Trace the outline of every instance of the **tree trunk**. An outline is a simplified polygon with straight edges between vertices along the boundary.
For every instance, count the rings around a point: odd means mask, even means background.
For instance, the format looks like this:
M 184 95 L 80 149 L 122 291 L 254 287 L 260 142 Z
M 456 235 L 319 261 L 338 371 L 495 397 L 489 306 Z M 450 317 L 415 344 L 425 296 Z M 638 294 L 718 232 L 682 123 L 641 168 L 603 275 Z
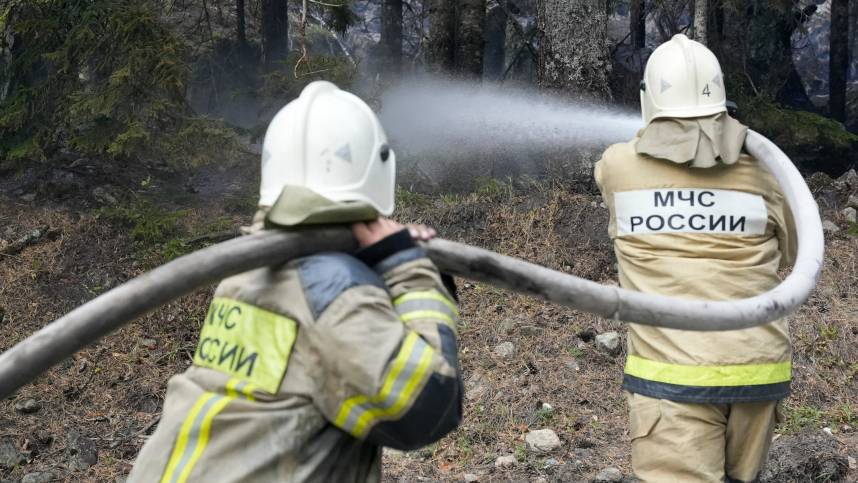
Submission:
M 607 34 L 606 0 L 539 0 L 537 4 L 537 25 L 542 34 L 540 44 L 538 66 L 538 81 L 542 88 L 566 91 L 577 98 L 606 99 L 610 98 L 609 77 L 611 67 L 609 46 Z
M 725 17 L 723 0 L 716 0 L 714 3 L 710 3 L 710 12 L 711 20 L 709 24 L 710 28 L 708 35 L 708 46 L 716 55 L 720 59 L 722 55 L 722 45 L 724 38 L 724 25 Z
M 506 67 L 505 62 L 506 27 L 508 19 L 507 15 L 503 8 L 499 5 L 494 5 L 489 10 L 486 17 L 484 58 L 483 65 L 483 74 L 485 79 L 492 81 L 500 80 Z
M 402 0 L 382 0 L 381 21 L 381 38 L 380 40 L 383 59 L 383 69 L 388 75 L 395 76 L 401 75 L 402 61 L 403 19 L 403 9 Z
M 429 65 L 429 70 L 436 73 L 453 73 L 455 57 L 455 48 L 456 4 L 455 0 L 429 0 L 429 34 L 427 60 Z
M 460 36 L 458 40 L 457 50 L 458 68 L 459 74 L 465 77 L 475 79 L 481 79 L 483 71 L 484 30 L 486 18 L 486 0 L 461 0 Z
M 846 93 L 849 62 L 849 0 L 832 0 L 831 9 L 830 48 L 829 79 L 829 88 L 830 92 L 829 107 L 831 117 L 841 122 L 846 122 Z
M 260 10 L 261 18 L 261 30 L 263 62 L 267 68 L 272 68 L 278 62 L 286 59 L 288 52 L 288 29 L 289 25 L 288 18 L 288 0 L 261 0 L 261 6 Z
M 237 30 L 236 35 L 237 43 L 242 50 L 246 47 L 247 43 L 246 30 L 246 19 L 245 0 L 236 0 L 236 26 Z
M 853 69 L 858 70 L 858 0 L 852 0 L 849 4 L 849 33 L 851 54 L 849 57 L 849 65 L 851 65 Z M 856 76 L 858 76 L 858 72 L 854 72 Z
M 645 0 L 630 0 L 630 35 L 632 44 L 634 49 L 641 49 L 645 47 L 646 39 L 646 21 Z
M 800 83 L 789 82 L 794 67 L 792 37 L 793 33 L 816 12 L 817 6 L 813 4 L 798 11 L 791 0 L 734 0 L 723 2 L 723 33 L 715 46 L 731 90 L 748 96 L 767 98 L 791 106 L 796 105 L 792 99 L 803 103 L 801 92 L 803 88 Z
M 710 11 L 709 6 L 709 0 L 695 0 L 694 5 L 694 20 L 693 27 L 694 39 L 703 44 L 709 46 L 708 35 L 708 28 Z

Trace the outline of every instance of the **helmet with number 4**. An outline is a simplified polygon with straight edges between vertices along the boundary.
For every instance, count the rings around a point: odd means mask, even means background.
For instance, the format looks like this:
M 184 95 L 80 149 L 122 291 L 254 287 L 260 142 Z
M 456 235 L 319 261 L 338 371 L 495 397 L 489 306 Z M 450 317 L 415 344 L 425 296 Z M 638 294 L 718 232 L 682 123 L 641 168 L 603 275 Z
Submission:
M 395 155 L 388 145 L 386 135 L 376 115 L 366 103 L 356 96 L 340 89 L 330 82 L 318 81 L 308 85 L 297 99 L 285 106 L 272 120 L 266 133 L 263 148 L 259 206 L 273 206 L 287 185 L 307 188 L 328 199 L 339 202 L 362 202 L 370 205 L 383 215 L 390 215 L 394 207 L 395 179 Z
M 679 33 L 657 48 L 649 58 L 641 85 L 641 104 L 644 123 L 649 124 L 654 118 L 691 118 L 708 116 L 727 111 L 725 86 L 721 67 L 715 55 L 705 46 Z

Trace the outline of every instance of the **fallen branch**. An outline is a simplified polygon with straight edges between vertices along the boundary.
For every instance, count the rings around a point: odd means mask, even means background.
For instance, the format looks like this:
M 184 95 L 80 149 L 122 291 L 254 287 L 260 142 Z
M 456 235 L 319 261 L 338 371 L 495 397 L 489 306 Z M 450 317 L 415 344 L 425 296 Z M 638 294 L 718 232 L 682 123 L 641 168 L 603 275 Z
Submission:
M 55 229 L 53 231 L 49 226 L 44 225 L 24 235 L 24 236 L 0 249 L 0 255 L 16 255 L 29 246 L 40 243 L 44 239 L 51 240 L 55 240 L 61 232 Z

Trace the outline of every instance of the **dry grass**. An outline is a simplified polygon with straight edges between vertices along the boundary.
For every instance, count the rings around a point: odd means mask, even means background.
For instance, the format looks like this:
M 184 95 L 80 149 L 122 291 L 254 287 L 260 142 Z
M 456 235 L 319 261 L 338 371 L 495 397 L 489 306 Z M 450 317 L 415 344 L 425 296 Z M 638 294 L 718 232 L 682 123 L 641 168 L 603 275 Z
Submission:
M 542 476 L 555 481 L 586 481 L 604 466 L 616 466 L 629 473 L 626 409 L 620 388 L 622 359 L 604 356 L 580 336 L 589 329 L 598 332 L 623 329 L 621 324 L 494 289 L 489 286 L 458 281 L 464 321 L 461 331 L 460 354 L 468 391 L 463 427 L 433 446 L 413 453 L 390 453 L 385 456 L 387 480 L 459 480 L 465 472 L 479 475 L 482 481 L 530 481 Z M 129 471 L 135 456 L 159 414 L 168 377 L 187 367 L 211 290 L 203 290 L 179 300 L 126 327 L 60 365 L 9 400 L 0 401 L 0 439 L 10 437 L 28 457 L 28 463 L 11 471 L 0 470 L 0 478 L 16 479 L 29 472 L 49 470 L 65 481 L 112 481 Z M 615 275 L 613 252 L 606 231 L 607 213 L 594 195 L 576 193 L 581 186 L 489 183 L 473 194 L 431 197 L 402 192 L 401 220 L 431 223 L 447 238 L 471 243 L 604 283 L 612 283 Z M 2 226 L 0 236 L 7 239 L 44 224 L 63 230 L 60 239 L 29 247 L 19 255 L 0 259 L 0 309 L 5 313 L 0 324 L 0 351 L 9 347 L 48 322 L 107 289 L 142 272 L 159 254 L 151 251 L 144 256 L 121 225 L 55 208 L 42 209 L 4 199 L 0 206 Z M 795 394 L 786 405 L 791 419 L 782 429 L 789 432 L 803 425 L 812 427 L 854 425 L 858 402 L 858 301 L 856 294 L 858 238 L 845 235 L 829 242 L 827 264 L 818 292 L 792 320 L 796 354 Z M 180 220 L 185 234 L 208 229 L 212 223 L 239 225 L 236 210 L 211 203 L 210 198 Z M 93 439 L 99 450 L 99 463 L 84 472 L 67 471 L 66 434 L 74 429 Z M 524 451 L 523 435 L 530 429 L 553 428 L 565 444 L 551 456 L 533 456 Z M 13 410 L 16 399 L 35 398 L 43 407 L 34 415 L 20 415 Z M 501 360 L 492 352 L 497 343 L 514 341 L 518 352 L 510 360 Z M 512 469 L 494 469 L 495 457 L 510 454 L 520 459 Z M 556 458 L 558 465 L 545 469 L 546 458 Z M 542 402 L 552 405 L 553 411 L 542 410 Z
M 578 336 L 583 329 L 623 331 L 621 324 L 503 292 L 480 284 L 460 284 L 465 327 L 460 333 L 460 350 L 468 392 L 464 426 L 428 451 L 387 454 L 385 460 L 388 480 L 411 481 L 417 477 L 432 480 L 461 480 L 465 473 L 475 474 L 483 481 L 531 481 L 542 476 L 551 481 L 588 481 L 603 467 L 616 466 L 629 475 L 630 467 L 625 403 L 621 393 L 622 357 L 608 358 Z M 432 223 L 441 228 L 443 235 L 605 283 L 613 283 L 615 272 L 611 245 L 605 233 L 607 210 L 595 206 L 599 197 L 576 194 L 554 188 L 545 193 L 461 197 L 451 202 L 409 208 L 405 218 Z M 788 434 L 804 429 L 831 426 L 843 443 L 844 450 L 857 441 L 854 433 L 842 434 L 842 425 L 858 427 L 858 239 L 853 235 L 829 239 L 827 262 L 816 294 L 791 320 L 796 355 L 794 394 L 784 405 L 786 420 L 778 430 Z M 523 437 L 527 430 L 553 428 L 565 443 L 560 451 L 548 456 L 537 457 L 524 452 Z M 502 341 L 513 341 L 519 350 L 513 360 L 499 361 L 492 352 L 493 347 Z M 512 469 L 495 469 L 493 463 L 497 456 L 515 454 L 520 462 Z M 539 410 L 543 401 L 555 407 L 549 415 Z M 560 464 L 547 470 L 544 461 L 551 456 Z M 507 333 L 502 330 L 505 321 L 514 321 L 514 329 Z

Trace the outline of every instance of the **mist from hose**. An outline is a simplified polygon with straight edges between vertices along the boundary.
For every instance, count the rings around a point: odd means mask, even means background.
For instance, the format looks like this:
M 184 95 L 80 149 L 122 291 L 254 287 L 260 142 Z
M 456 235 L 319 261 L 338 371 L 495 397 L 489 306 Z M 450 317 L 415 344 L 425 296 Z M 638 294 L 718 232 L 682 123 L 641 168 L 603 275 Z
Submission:
M 590 105 L 536 92 L 501 86 L 477 85 L 460 82 L 430 80 L 406 81 L 383 94 L 380 117 L 395 150 L 417 156 L 450 153 L 460 156 L 487 154 L 501 152 L 518 152 L 591 147 L 596 148 L 631 139 L 642 126 L 639 114 L 596 105 Z

